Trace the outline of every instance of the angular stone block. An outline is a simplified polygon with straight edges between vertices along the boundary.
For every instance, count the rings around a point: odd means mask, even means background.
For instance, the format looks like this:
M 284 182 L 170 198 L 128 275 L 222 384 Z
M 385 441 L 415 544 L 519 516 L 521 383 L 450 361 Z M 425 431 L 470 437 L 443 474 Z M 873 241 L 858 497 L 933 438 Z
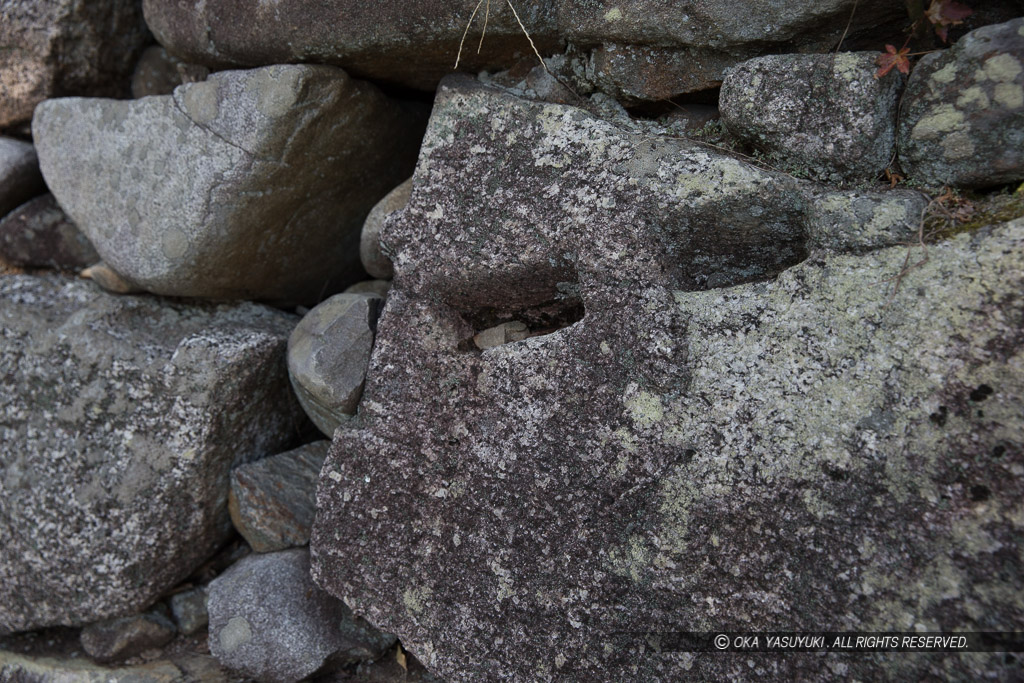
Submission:
M 230 469 L 238 463 L 288 447 L 300 415 L 289 388 L 285 364 L 286 340 L 296 318 L 259 305 L 188 305 L 151 297 L 110 296 L 88 282 L 56 276 L 2 276 L 0 284 L 0 480 L 0 633 L 57 625 L 79 625 L 142 610 L 191 573 L 224 542 L 232 530 L 227 505 Z
M 375 86 L 351 79 L 340 69 L 323 66 L 283 65 L 248 71 L 219 72 L 204 81 L 182 85 L 171 95 L 128 101 L 70 98 L 47 101 L 37 108 L 33 129 L 44 177 L 62 207 L 91 241 L 107 265 L 127 280 L 153 293 L 180 296 L 252 299 L 311 304 L 361 278 L 358 245 L 362 223 L 374 203 L 409 174 L 415 159 L 423 111 L 386 98 Z

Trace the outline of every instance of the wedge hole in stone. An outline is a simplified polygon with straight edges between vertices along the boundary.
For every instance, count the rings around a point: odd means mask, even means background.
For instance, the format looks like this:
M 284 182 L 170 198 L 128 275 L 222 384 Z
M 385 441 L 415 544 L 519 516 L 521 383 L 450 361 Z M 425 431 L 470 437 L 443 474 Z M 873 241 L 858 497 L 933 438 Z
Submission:
M 525 306 L 507 307 L 498 306 L 481 308 L 460 312 L 463 318 L 473 330 L 473 335 L 460 341 L 459 351 L 479 353 L 491 348 L 535 337 L 548 335 L 570 326 L 584 318 L 586 312 L 579 290 L 578 283 L 566 281 L 554 284 L 547 297 Z

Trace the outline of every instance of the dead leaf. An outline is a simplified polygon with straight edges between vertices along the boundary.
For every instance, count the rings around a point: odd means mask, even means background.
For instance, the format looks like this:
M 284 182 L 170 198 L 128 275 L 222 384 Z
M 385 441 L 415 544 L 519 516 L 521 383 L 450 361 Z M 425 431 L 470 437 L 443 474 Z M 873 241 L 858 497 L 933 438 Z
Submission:
M 398 645 L 396 649 L 395 656 L 396 661 L 403 670 L 407 672 L 408 671 L 407 658 L 404 650 L 401 645 Z
M 962 24 L 964 19 L 973 14 L 973 10 L 966 6 L 953 0 L 933 0 L 925 14 L 926 18 L 934 25 L 937 34 L 944 43 L 948 41 L 948 27 Z
M 881 54 L 876 58 L 876 62 L 881 68 L 873 75 L 877 79 L 885 76 L 895 67 L 902 73 L 909 74 L 909 56 L 910 50 L 907 46 L 898 50 L 892 45 L 887 44 L 886 47 L 887 52 Z

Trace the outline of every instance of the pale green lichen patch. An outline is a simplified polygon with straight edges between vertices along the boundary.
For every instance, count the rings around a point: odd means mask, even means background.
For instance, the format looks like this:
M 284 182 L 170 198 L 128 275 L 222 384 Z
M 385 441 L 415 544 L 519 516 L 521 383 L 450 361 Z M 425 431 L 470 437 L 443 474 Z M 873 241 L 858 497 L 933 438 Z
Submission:
M 624 399 L 624 403 L 627 413 L 636 426 L 642 429 L 648 429 L 660 423 L 664 417 L 664 411 L 660 396 L 631 387 L 632 391 L 627 391 L 627 395 Z
M 939 105 L 932 109 L 931 113 L 921 119 L 913 128 L 911 135 L 914 139 L 928 139 L 957 130 L 963 126 L 965 119 L 964 114 L 949 103 Z
M 982 87 L 978 86 L 974 86 L 965 89 L 957 100 L 956 106 L 960 109 L 964 109 L 971 107 L 982 109 L 987 108 L 990 104 L 989 98 Z
M 426 608 L 432 594 L 432 590 L 429 586 L 421 585 L 419 586 L 410 586 L 402 593 L 402 602 L 408 612 L 414 615 L 422 613 Z
M 1018 109 L 1024 106 L 1024 89 L 1019 85 L 1015 83 L 1000 83 L 995 86 L 993 100 L 1002 106 L 1011 109 Z
M 983 66 L 983 70 L 986 77 L 991 80 L 1000 83 L 1011 83 L 1022 73 L 1022 67 L 1018 59 L 1011 55 L 1006 53 L 1001 53 L 985 61 Z
M 931 74 L 930 79 L 942 84 L 947 84 L 952 82 L 955 80 L 957 73 L 956 64 L 952 62 Z
M 605 21 L 610 22 L 614 22 L 622 20 L 623 17 L 623 13 L 620 8 L 614 7 L 605 13 L 604 16 Z

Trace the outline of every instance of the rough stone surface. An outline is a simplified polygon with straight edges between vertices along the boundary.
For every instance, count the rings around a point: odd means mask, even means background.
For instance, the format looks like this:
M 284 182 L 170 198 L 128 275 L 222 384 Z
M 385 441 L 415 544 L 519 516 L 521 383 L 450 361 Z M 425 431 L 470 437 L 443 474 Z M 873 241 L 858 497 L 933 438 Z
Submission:
M 967 34 L 950 49 L 923 56 L 912 72 L 903 101 L 899 132 L 900 162 L 909 177 L 922 183 L 968 187 L 983 187 L 1024 180 L 1024 17 L 1001 24 L 982 27 Z
M 32 144 L 6 137 L 0 137 L 0 218 L 24 202 L 45 191 L 45 185 L 39 171 L 36 153 Z
M 812 3 L 795 0 L 764 2 L 760 0 L 684 0 L 671 2 L 646 0 L 557 0 L 559 29 L 566 38 L 579 45 L 592 45 L 615 42 L 628 44 L 687 47 L 733 48 L 748 44 L 808 42 L 836 45 L 856 5 L 850 30 L 854 32 L 865 27 L 871 28 L 891 19 L 906 20 L 906 9 L 881 0 L 830 0 Z
M 463 34 L 477 4 L 476 0 L 422 0 L 412 3 L 396 0 L 287 0 L 255 6 L 240 5 L 232 0 L 208 0 L 200 4 L 144 0 L 145 17 L 157 40 L 173 54 L 193 62 L 217 66 L 254 66 L 307 60 L 341 66 L 355 75 L 433 91 L 441 77 L 452 70 Z M 484 26 L 485 10 L 481 7 L 465 40 L 461 65 L 473 71 L 507 64 L 520 55 L 532 54 L 531 46 L 506 2 L 491 2 L 485 38 L 479 56 L 476 52 Z M 520 19 L 542 54 L 550 54 L 562 45 L 556 31 L 555 4 L 549 0 L 520 0 L 514 3 Z
M 71 98 L 47 101 L 37 108 L 33 128 L 43 174 L 62 207 L 92 242 L 108 266 L 128 280 L 152 292 L 166 295 L 255 299 L 310 304 L 360 278 L 358 243 L 362 223 L 373 204 L 410 173 L 419 140 L 418 113 L 384 96 L 371 84 L 351 79 L 339 68 L 286 65 L 248 71 L 219 72 L 205 81 L 182 85 L 170 96 L 155 96 L 133 101 Z
M 193 634 L 205 627 L 208 622 L 207 599 L 207 590 L 203 585 L 173 595 L 168 601 L 168 605 L 180 632 L 187 635 Z
M 259 305 L 186 305 L 149 297 L 113 297 L 86 281 L 54 276 L 2 276 L 0 284 L 0 456 L 0 633 L 54 625 L 77 625 L 140 611 L 184 578 L 224 542 L 232 529 L 227 509 L 229 469 L 243 461 L 287 448 L 300 416 L 289 390 L 285 366 L 286 339 L 296 318 Z
M 30 200 L 0 220 L 0 259 L 14 265 L 26 267 L 41 267 L 65 270 L 79 270 L 97 262 L 100 258 L 89 241 L 67 217 L 52 195 L 48 194 Z
M 176 626 L 165 616 L 156 611 L 147 613 L 94 623 L 84 628 L 81 633 L 81 644 L 86 653 L 96 661 L 103 663 L 120 661 L 166 644 L 172 640 L 176 634 Z
M 723 83 L 719 105 L 723 122 L 731 132 L 767 153 L 777 164 L 827 180 L 869 180 L 880 176 L 889 163 L 895 147 L 897 110 L 904 80 L 896 70 L 883 78 L 875 78 L 877 53 L 862 52 L 819 55 L 771 55 L 746 61 L 730 70 Z
M 338 294 L 322 303 L 306 314 L 290 336 L 288 347 L 288 368 L 291 382 L 300 403 L 312 421 L 326 436 L 331 437 L 340 423 L 355 414 L 362 392 L 382 299 L 372 294 Z
M 395 643 L 394 636 L 382 634 L 363 620 L 353 616 L 345 604 L 317 588 L 309 575 L 309 553 L 307 549 L 294 549 L 276 553 L 250 555 L 237 563 L 210 584 L 209 602 L 210 626 L 209 644 L 211 653 L 226 667 L 261 681 L 280 683 L 301 680 L 321 669 L 376 658 Z
M 614 634 L 722 629 L 1015 630 L 1024 622 L 1024 576 L 1019 556 L 1024 448 L 1023 219 L 930 245 L 928 262 L 906 273 L 895 295 L 879 284 L 901 272 L 907 248 L 812 256 L 798 248 L 816 200 L 799 201 L 800 185 L 678 141 L 635 135 L 570 108 L 529 103 L 452 80 L 439 93 L 407 208 L 386 221 L 383 238 L 393 251 L 395 283 L 381 318 L 358 423 L 339 429 L 321 474 L 312 545 L 314 580 L 400 641 L 434 673 L 452 681 L 818 680 L 825 674 L 846 679 L 1000 678 L 1010 670 L 1001 655 L 907 657 L 902 654 L 824 660 L 818 655 L 762 658 L 652 652 L 646 641 Z M 480 351 L 465 342 L 503 317 L 525 321 L 541 335 Z M 722 239 L 731 242 L 726 254 L 709 251 Z
M 592 86 L 624 102 L 655 101 L 669 99 L 682 94 L 715 88 L 721 85 L 726 70 L 743 60 L 742 54 L 753 56 L 749 50 L 737 54 L 705 47 L 675 49 L 610 43 L 599 46 L 589 53 L 585 69 L 586 79 Z
M 923 213 L 929 201 L 927 196 L 916 191 L 900 190 L 878 192 L 852 191 L 824 191 L 813 202 L 806 225 L 808 246 L 833 251 L 856 253 L 889 246 L 906 245 L 915 242 Z
M 237 683 L 236 678 L 226 675 L 213 657 L 198 655 L 184 656 L 171 659 L 162 659 L 139 665 L 116 667 L 94 664 L 86 656 L 70 657 L 61 655 L 45 656 L 34 656 L 0 650 L 0 680 L 15 683 L 127 683 Z
M 315 493 L 317 480 L 330 443 L 326 440 L 305 445 L 294 450 L 242 465 L 232 471 L 229 508 L 234 526 L 256 552 L 266 553 L 308 544 L 310 531 L 315 513 Z
M 79 2 L 75 0 L 4 0 L 0 17 L 0 122 L 0 128 L 31 119 L 34 107 L 46 98 L 70 95 L 92 95 L 115 96 L 124 94 L 132 66 L 148 35 L 143 19 L 140 0 L 113 0 L 102 2 Z
M 354 284 L 345 289 L 343 294 L 373 294 L 383 299 L 386 298 L 388 292 L 391 286 L 390 280 L 366 280 Z
M 132 75 L 131 86 L 132 95 L 135 99 L 153 95 L 170 95 L 177 86 L 182 84 L 182 77 L 178 67 L 185 67 L 184 62 L 168 54 L 166 50 L 159 46 L 152 46 L 145 49 L 140 57 Z
M 408 202 L 412 186 L 411 178 L 387 194 L 370 212 L 363 226 L 360 245 L 360 254 L 362 263 L 367 273 L 375 278 L 383 280 L 390 280 L 393 276 L 393 266 L 381 246 L 379 236 L 384 220 L 390 213 L 403 209 Z

